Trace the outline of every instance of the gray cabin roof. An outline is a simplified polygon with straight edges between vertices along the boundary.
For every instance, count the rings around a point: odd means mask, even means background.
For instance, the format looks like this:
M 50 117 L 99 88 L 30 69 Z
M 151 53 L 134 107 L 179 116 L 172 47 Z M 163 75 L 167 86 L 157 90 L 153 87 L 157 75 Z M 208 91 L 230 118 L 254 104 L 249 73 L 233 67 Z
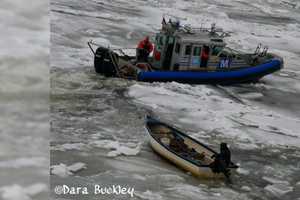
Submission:
M 182 43 L 202 44 L 204 43 L 208 44 L 224 46 L 226 45 L 224 41 L 223 42 L 223 37 L 218 36 L 220 35 L 209 33 L 211 32 L 203 31 L 196 32 L 190 33 L 189 33 L 181 31 L 175 33 L 174 36 L 177 36 L 179 41 Z
M 189 44 L 187 43 L 196 44 L 207 44 L 220 46 L 224 46 L 227 44 L 223 41 L 224 35 L 224 33 L 222 29 L 218 29 L 213 26 L 211 27 L 213 28 L 192 28 L 188 26 L 178 27 L 172 23 L 168 23 L 166 26 L 162 26 L 165 28 L 162 28 L 161 33 L 164 34 L 170 35 L 170 34 L 176 37 L 180 43 Z

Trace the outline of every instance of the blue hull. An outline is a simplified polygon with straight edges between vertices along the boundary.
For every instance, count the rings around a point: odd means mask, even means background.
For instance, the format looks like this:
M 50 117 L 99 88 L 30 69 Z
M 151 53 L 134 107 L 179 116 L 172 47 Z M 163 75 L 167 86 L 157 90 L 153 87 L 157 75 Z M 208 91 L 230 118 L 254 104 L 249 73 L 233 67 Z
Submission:
M 201 84 L 233 84 L 240 83 L 257 81 L 264 76 L 272 73 L 281 69 L 283 65 L 282 60 L 278 59 L 273 59 L 265 63 L 255 66 L 240 69 L 221 71 L 210 72 L 206 71 L 206 72 L 201 71 L 197 72 L 185 71 L 165 71 L 143 72 L 138 73 L 138 80 L 146 82 L 169 82 L 174 81 L 182 83 Z

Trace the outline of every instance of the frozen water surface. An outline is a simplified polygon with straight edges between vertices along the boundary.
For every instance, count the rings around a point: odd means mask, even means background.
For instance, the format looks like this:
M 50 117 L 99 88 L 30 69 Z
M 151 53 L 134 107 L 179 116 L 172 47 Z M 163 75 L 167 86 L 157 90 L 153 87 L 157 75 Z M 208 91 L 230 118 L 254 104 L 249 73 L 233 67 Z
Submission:
M 0 5 L 0 35 L 1 39 L 0 44 L 1 48 L 0 53 L 0 134 L 0 200 L 17 200 L 21 199 L 25 200 L 46 199 L 49 195 L 48 185 L 49 181 L 49 112 L 49 70 L 48 66 L 49 60 L 49 13 L 48 2 L 43 0 L 33 0 L 29 3 L 21 0 L 1 0 Z
M 131 1 L 119 0 L 114 1 L 98 0 L 67 1 L 51 0 L 51 95 L 50 99 L 51 123 L 51 166 L 55 166 L 62 171 L 75 163 L 84 163 L 85 168 L 63 177 L 51 173 L 51 190 L 57 185 L 67 184 L 91 187 L 95 184 L 106 186 L 117 184 L 135 188 L 135 199 L 295 199 L 299 198 L 300 135 L 299 131 L 300 113 L 299 100 L 300 96 L 299 57 L 300 17 L 299 2 L 291 0 L 281 1 L 216 0 L 212 1 L 201 0 L 197 1 L 171 0 L 135 0 Z M 231 31 L 231 37 L 226 38 L 230 46 L 251 53 L 259 42 L 269 46 L 269 50 L 284 57 L 285 67 L 282 71 L 266 77 L 256 84 L 232 86 L 228 87 L 169 83 L 141 83 L 113 78 L 105 78 L 93 72 L 93 57 L 86 43 L 91 39 L 101 44 L 119 47 L 135 47 L 136 43 L 147 34 L 153 36 L 160 26 L 163 13 L 174 14 L 188 19 L 182 22 L 196 26 L 209 26 L 213 22 L 227 31 Z M 145 114 L 151 111 L 161 119 L 172 124 L 217 150 L 221 141 L 227 142 L 232 150 L 233 159 L 242 167 L 233 176 L 233 186 L 220 181 L 197 179 L 156 155 L 149 146 L 143 122 Z M 74 199 L 74 196 L 59 196 L 52 193 L 52 199 Z M 100 199 L 92 194 L 75 198 Z M 113 196 L 119 199 L 127 199 L 128 196 Z M 112 196 L 103 195 L 101 199 L 111 199 Z

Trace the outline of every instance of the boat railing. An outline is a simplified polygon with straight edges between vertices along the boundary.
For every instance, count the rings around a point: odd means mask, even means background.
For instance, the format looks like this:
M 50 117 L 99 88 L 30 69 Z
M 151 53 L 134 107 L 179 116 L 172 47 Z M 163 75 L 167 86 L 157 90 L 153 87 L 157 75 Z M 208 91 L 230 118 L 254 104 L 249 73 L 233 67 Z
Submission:
M 106 48 L 117 53 L 119 53 L 125 56 L 131 56 L 127 54 L 126 51 L 134 51 L 135 54 L 136 48 L 130 47 L 122 48 L 111 46 L 110 44 L 104 43 L 97 43 L 91 40 L 87 42 L 88 45 L 94 55 L 96 55 L 96 51 L 94 47 L 93 49 L 93 46 L 97 47 L 101 47 Z
M 101 43 L 103 44 L 97 43 L 96 43 L 92 40 L 91 40 L 87 42 L 88 45 L 93 54 L 96 55 L 96 52 L 94 48 L 93 47 L 93 46 L 97 47 L 101 47 L 105 48 L 110 49 L 110 45 L 109 44 Z
M 183 32 L 190 33 L 202 33 L 204 32 L 213 34 L 217 34 L 221 37 L 226 37 L 230 36 L 230 32 L 226 32 L 221 28 L 217 28 L 214 22 L 209 28 L 207 27 L 192 27 L 192 26 L 188 24 L 181 26 L 180 26 L 178 30 L 185 31 Z

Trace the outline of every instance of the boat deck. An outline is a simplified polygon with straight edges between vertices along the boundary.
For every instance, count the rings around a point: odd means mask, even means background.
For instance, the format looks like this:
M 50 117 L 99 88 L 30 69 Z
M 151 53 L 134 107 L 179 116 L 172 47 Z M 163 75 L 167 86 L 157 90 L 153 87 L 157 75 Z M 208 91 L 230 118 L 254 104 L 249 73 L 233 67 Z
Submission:
M 182 157 L 200 165 L 208 165 L 212 163 L 214 161 L 212 157 L 215 153 L 211 151 L 203 146 L 200 145 L 187 137 L 185 137 L 178 132 L 167 127 L 163 125 L 154 125 L 149 128 L 151 129 L 153 134 L 152 135 L 158 142 L 175 153 Z

